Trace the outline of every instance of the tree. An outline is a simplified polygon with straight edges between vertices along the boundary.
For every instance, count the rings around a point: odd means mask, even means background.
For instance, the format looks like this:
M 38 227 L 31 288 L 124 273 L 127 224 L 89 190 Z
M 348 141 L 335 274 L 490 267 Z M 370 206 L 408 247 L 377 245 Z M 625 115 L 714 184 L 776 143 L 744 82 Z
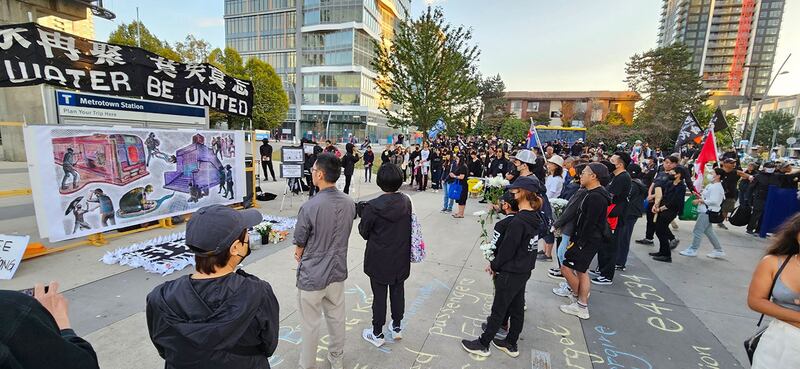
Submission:
M 738 121 L 738 117 L 733 114 L 726 114 L 726 120 L 730 128 L 715 133 L 716 143 L 718 150 L 726 151 L 726 150 L 731 148 L 733 142 L 737 142 L 741 139 L 737 130 L 733 129 Z M 706 128 L 717 108 L 710 105 L 704 104 L 698 110 L 694 111 L 694 114 L 701 126 L 701 127 Z M 731 135 L 732 132 L 737 136 L 732 139 Z
M 486 133 L 497 133 L 503 122 L 511 115 L 505 108 L 506 103 L 504 91 L 505 91 L 505 85 L 499 74 L 495 76 L 480 79 L 479 88 L 480 99 L 482 104 L 479 116 L 479 123 Z
M 626 82 L 630 89 L 643 96 L 643 100 L 636 110 L 634 122 L 640 127 L 648 142 L 654 145 L 666 148 L 673 145 L 679 129 L 687 113 L 698 110 L 706 100 L 708 96 L 704 91 L 701 78 L 691 67 L 691 52 L 684 44 L 674 44 L 631 56 L 626 66 Z
M 626 123 L 623 116 L 619 113 L 613 111 L 608 113 L 604 121 L 606 124 L 615 126 L 617 125 L 621 125 Z
M 574 107 L 575 103 L 572 101 L 563 101 L 561 107 L 562 115 L 560 119 L 562 123 L 562 126 L 567 127 L 571 127 L 571 123 L 575 115 Z
M 183 62 L 188 63 L 202 63 L 207 61 L 210 51 L 210 43 L 203 39 L 199 39 L 190 33 L 186 38 L 184 42 L 175 42 L 175 51 L 180 55 Z
M 787 139 L 795 134 L 794 127 L 794 118 L 791 113 L 781 110 L 765 112 L 759 120 L 753 145 L 757 143 L 762 146 L 770 145 L 772 141 L 773 132 L 777 131 L 775 144 L 784 144 Z
M 264 129 L 268 130 L 276 128 L 282 124 L 288 110 L 288 97 L 282 86 L 280 78 L 269 64 L 257 58 L 251 58 L 243 66 L 243 59 L 235 49 L 227 48 L 223 50 L 216 48 L 208 54 L 208 63 L 213 65 L 229 75 L 238 78 L 249 80 L 253 83 L 254 94 L 252 113 L 252 125 L 254 129 Z M 216 125 L 223 121 L 227 122 L 229 129 L 246 129 L 250 127 L 250 121 L 245 117 L 217 112 L 211 112 L 210 117 L 211 125 Z
M 511 140 L 514 142 L 520 142 L 526 140 L 530 128 L 530 124 L 520 119 L 516 118 L 508 118 L 502 125 L 500 129 L 500 137 Z
M 551 121 L 550 115 L 546 112 L 535 112 L 537 113 L 530 114 L 528 115 L 529 119 L 533 119 L 533 121 L 539 125 L 549 125 Z
M 110 43 L 128 46 L 139 46 L 139 34 L 141 34 L 141 48 L 169 59 L 176 61 L 183 61 L 182 57 L 173 49 L 167 41 L 160 40 L 147 29 L 142 22 L 134 21 L 129 24 L 123 23 L 117 27 L 115 31 L 110 34 L 108 41 Z
M 480 54 L 477 46 L 471 46 L 472 32 L 462 26 L 454 27 L 446 23 L 442 9 L 429 7 L 418 19 L 411 19 L 400 23 L 393 39 L 384 39 L 374 43 L 376 54 L 372 64 L 377 73 L 376 83 L 381 99 L 391 101 L 392 105 L 384 104 L 378 107 L 387 118 L 390 126 L 397 128 L 415 125 L 422 131 L 426 131 L 440 118 L 444 119 L 449 130 L 464 130 L 477 110 L 479 91 L 479 79 L 476 63 Z

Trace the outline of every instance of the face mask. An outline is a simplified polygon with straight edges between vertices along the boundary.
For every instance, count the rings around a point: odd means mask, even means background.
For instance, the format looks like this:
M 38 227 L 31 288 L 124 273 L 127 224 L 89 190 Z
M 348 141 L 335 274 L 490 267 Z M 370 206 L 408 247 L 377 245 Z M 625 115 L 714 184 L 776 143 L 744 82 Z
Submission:
M 243 256 L 240 255 L 241 259 L 240 262 L 241 263 L 251 254 L 252 250 L 250 246 L 250 242 L 249 241 L 246 243 L 247 249 L 247 251 L 245 255 Z
M 765 173 L 774 173 L 775 169 L 776 168 L 766 168 L 764 169 Z

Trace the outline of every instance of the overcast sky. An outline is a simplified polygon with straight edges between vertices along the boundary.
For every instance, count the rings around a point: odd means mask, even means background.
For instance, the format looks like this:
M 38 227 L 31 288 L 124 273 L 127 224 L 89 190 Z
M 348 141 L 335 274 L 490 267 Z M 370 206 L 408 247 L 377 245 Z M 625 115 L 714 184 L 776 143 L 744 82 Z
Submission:
M 656 46 L 661 0 L 570 0 L 566 1 L 538 0 L 412 0 L 412 14 L 419 14 L 428 3 L 443 7 L 447 20 L 456 25 L 464 25 L 472 28 L 475 41 L 481 49 L 480 71 L 487 75 L 501 74 L 508 90 L 619 90 L 627 88 L 623 82 L 625 63 L 631 55 L 645 51 Z M 115 21 L 96 19 L 97 39 L 104 40 L 121 23 L 127 23 L 135 19 L 137 5 L 141 20 L 157 36 L 172 43 L 182 40 L 188 32 L 207 40 L 215 47 L 224 46 L 223 0 L 105 0 L 103 4 L 117 14 Z M 800 22 L 792 21 L 800 19 L 800 0 L 787 1 L 775 62 L 775 71 L 789 53 L 795 52 L 784 69 L 791 73 L 779 77 L 771 90 L 771 95 L 800 94 Z

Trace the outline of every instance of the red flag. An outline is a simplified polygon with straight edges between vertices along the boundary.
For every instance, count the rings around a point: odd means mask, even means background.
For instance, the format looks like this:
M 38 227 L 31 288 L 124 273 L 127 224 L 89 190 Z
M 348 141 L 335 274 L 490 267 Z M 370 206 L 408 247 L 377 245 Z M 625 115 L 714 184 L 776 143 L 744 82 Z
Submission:
M 718 161 L 716 144 L 713 125 L 708 128 L 708 132 L 704 143 L 694 165 L 695 167 L 695 180 L 702 184 L 702 177 L 704 173 L 706 164 L 709 162 L 714 162 Z M 699 191 L 700 186 L 695 186 Z

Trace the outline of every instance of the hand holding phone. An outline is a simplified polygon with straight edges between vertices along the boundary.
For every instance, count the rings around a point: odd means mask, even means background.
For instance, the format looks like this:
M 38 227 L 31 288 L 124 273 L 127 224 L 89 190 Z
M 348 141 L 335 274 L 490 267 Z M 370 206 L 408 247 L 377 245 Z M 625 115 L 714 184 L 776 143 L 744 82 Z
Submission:
M 51 281 L 48 287 L 43 284 L 36 284 L 34 288 L 33 297 L 37 300 L 48 310 L 56 322 L 60 330 L 69 329 L 71 326 L 68 314 L 68 301 L 58 290 L 59 284 L 55 281 Z

